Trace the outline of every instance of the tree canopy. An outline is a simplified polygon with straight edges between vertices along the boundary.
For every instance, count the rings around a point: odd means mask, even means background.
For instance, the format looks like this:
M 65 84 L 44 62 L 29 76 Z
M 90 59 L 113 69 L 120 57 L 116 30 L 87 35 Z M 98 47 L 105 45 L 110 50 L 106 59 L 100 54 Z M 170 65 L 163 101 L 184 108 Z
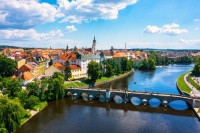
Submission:
M 96 81 L 100 76 L 101 74 L 100 67 L 99 63 L 98 63 L 95 61 L 90 61 L 88 64 L 87 69 L 88 67 L 87 74 L 88 72 L 88 77 L 91 78 L 92 81 Z
M 191 58 L 188 56 L 184 56 L 177 58 L 175 61 L 175 63 L 182 64 L 188 64 L 192 63 L 192 58 Z
M 141 70 L 155 70 L 156 66 L 155 60 L 152 58 L 148 58 L 150 59 L 146 59 L 140 63 L 139 68 Z
M 29 117 L 30 115 L 21 105 L 18 101 L 9 99 L 10 98 L 0 96 L 0 122 L 1 120 L 0 127 L 0 132 L 14 132 L 20 125 L 20 121 L 21 119 Z
M 70 70 L 70 65 L 69 61 L 66 61 L 65 64 L 66 68 L 65 69 L 65 80 L 69 80 L 72 76 L 71 69 Z
M 0 55 L 0 76 L 4 77 L 8 77 L 12 76 L 15 72 L 17 68 L 17 64 L 16 61 L 13 60 L 5 56 Z
M 195 65 L 192 71 L 192 74 L 196 76 L 200 76 L 200 59 L 199 57 L 195 63 Z

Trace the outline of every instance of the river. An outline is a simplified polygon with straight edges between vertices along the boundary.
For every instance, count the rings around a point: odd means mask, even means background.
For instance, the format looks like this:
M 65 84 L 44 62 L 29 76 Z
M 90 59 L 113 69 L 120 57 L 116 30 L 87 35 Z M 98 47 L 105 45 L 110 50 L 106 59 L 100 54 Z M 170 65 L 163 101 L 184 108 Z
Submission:
M 73 100 L 69 98 L 65 98 L 57 101 L 49 102 L 47 107 L 33 117 L 27 122 L 18 129 L 17 129 L 16 133 L 85 133 L 100 133 L 104 132 L 121 133 L 159 133 L 164 132 L 171 133 L 175 133 L 179 132 L 184 133 L 198 133 L 200 130 L 200 123 L 196 117 L 192 110 L 188 109 L 184 110 L 176 110 L 170 107 L 152 107 L 148 105 L 143 105 L 135 106 L 130 103 L 124 104 L 117 104 L 113 102 L 107 102 L 105 103 L 93 100 L 94 101 L 85 101 L 81 99 Z M 98 86 L 106 88 L 111 84 L 112 88 L 121 89 L 126 89 L 139 91 L 158 92 L 166 93 L 179 94 L 179 93 L 176 87 L 176 79 L 183 73 L 192 69 L 193 65 L 172 65 L 164 67 L 159 67 L 154 71 L 148 72 L 144 72 L 137 70 L 135 70 L 134 74 L 122 79 L 114 81 L 111 83 L 104 86 Z M 180 109 L 186 107 L 186 104 L 182 101 L 178 101 L 171 105 L 172 107 Z

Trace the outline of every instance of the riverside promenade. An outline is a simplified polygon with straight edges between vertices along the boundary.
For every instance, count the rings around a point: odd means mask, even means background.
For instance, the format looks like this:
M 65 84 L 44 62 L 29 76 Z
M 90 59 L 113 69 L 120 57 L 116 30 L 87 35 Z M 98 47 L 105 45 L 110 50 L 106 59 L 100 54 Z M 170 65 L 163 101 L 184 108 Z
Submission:
M 184 77 L 184 80 L 187 85 L 191 88 L 192 92 L 191 91 L 190 96 L 194 97 L 195 98 L 200 98 L 200 91 L 197 90 L 187 79 L 189 75 L 191 72 L 187 73 Z M 197 116 L 200 121 L 200 107 L 198 108 L 194 107 L 193 109 Z
M 184 77 L 184 80 L 187 85 L 191 88 L 192 92 L 191 91 L 190 96 L 198 98 L 200 98 L 200 91 L 197 90 L 187 79 L 190 73 L 191 72 L 187 73 Z

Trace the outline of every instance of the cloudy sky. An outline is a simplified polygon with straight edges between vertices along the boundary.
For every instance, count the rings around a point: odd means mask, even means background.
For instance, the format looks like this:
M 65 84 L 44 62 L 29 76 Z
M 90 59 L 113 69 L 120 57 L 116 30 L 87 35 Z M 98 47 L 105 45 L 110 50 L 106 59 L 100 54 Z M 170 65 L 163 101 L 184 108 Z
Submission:
M 110 49 L 112 45 L 115 48 L 124 48 L 126 43 L 126 48 L 159 48 L 166 49 L 164 48 L 181 49 L 200 49 L 200 0 L 0 0 L 0 45 L 6 45 L 32 47 L 57 48 L 66 48 L 67 44 L 71 49 L 75 46 L 79 48 L 86 47 L 91 47 L 94 36 L 96 37 L 97 43 L 97 49 Z

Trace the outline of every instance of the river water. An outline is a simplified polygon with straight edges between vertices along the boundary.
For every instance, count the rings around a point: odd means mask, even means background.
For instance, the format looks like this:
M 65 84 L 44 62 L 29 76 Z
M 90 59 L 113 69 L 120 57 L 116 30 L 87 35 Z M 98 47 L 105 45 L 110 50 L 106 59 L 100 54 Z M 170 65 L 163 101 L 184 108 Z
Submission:
M 178 133 L 176 132 L 185 133 L 200 133 L 200 123 L 196 117 L 192 110 L 188 109 L 184 110 L 176 110 L 170 107 L 152 107 L 148 105 L 143 105 L 135 106 L 130 103 L 124 104 L 117 104 L 113 102 L 100 102 L 96 100 L 89 101 L 85 101 L 81 99 L 72 100 L 71 98 L 65 98 L 57 101 L 49 102 L 47 107 L 33 117 L 27 122 L 18 129 L 17 129 L 16 133 L 105 133 L 139 133 Z M 134 74 L 120 80 L 114 81 L 101 87 L 107 88 L 108 86 L 112 85 L 112 88 L 121 89 L 125 89 L 141 91 L 158 92 L 166 93 L 179 94 L 179 93 L 176 87 L 176 79 L 183 73 L 192 69 L 193 65 L 169 65 L 171 66 L 157 68 L 155 71 L 149 72 L 144 72 L 137 70 L 135 70 Z M 178 101 L 171 105 L 171 106 L 175 108 L 181 105 L 178 109 L 185 108 L 186 104 L 182 101 Z

